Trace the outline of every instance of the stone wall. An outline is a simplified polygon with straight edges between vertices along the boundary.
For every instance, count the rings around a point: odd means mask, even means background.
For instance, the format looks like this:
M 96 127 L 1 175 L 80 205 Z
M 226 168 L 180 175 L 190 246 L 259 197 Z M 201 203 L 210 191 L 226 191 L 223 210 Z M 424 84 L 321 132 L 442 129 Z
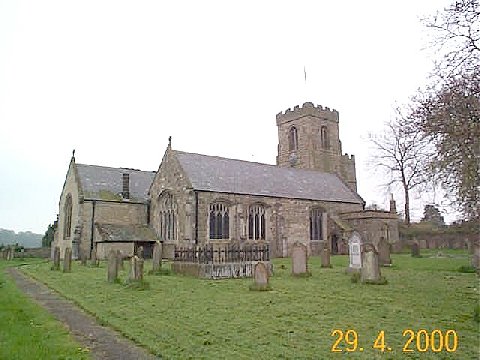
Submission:
M 123 256 L 134 256 L 134 242 L 124 242 L 126 243 L 118 242 L 96 242 L 97 255 L 97 259 L 102 260 L 107 259 L 109 253 L 112 249 L 116 251 L 119 250 L 121 251 Z

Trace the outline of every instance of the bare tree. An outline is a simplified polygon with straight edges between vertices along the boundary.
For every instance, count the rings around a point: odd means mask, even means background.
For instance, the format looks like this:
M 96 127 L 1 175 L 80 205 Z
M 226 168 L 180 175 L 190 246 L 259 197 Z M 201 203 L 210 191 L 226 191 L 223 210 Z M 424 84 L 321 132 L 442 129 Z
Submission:
M 431 35 L 433 39 L 431 45 L 437 52 L 437 65 L 435 69 L 435 75 L 440 75 L 441 77 L 455 75 L 459 73 L 468 72 L 477 68 L 480 61 L 480 9 L 479 0 L 457 0 L 441 11 L 437 12 L 434 16 L 424 19 L 423 21 L 427 28 L 431 30 Z
M 384 186 L 391 188 L 399 185 L 403 189 L 405 206 L 404 207 L 406 224 L 410 225 L 410 191 L 426 183 L 426 179 L 424 175 L 423 166 L 426 160 L 428 147 L 420 133 L 410 126 L 408 118 L 404 115 L 400 109 L 397 109 L 397 114 L 396 118 L 385 124 L 385 131 L 380 135 L 370 134 L 369 138 L 375 150 L 371 158 L 372 164 L 388 176 L 389 180 Z

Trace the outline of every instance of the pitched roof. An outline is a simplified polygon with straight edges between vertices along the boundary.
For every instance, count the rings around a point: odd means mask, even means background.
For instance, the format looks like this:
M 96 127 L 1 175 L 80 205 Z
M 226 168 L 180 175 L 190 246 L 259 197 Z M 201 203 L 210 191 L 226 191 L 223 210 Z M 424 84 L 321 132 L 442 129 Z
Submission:
M 113 200 L 122 201 L 121 195 L 123 186 L 123 173 L 129 174 L 130 182 L 130 201 L 146 202 L 148 199 L 148 191 L 156 172 L 121 168 L 114 168 L 94 165 L 76 164 L 76 167 L 83 193 L 85 199 L 100 200 Z
M 265 164 L 183 152 L 179 151 L 174 151 L 181 166 L 186 173 L 194 189 L 206 191 L 255 195 L 279 197 L 354 203 L 363 204 L 363 199 L 339 179 L 337 175 L 318 171 L 281 167 Z

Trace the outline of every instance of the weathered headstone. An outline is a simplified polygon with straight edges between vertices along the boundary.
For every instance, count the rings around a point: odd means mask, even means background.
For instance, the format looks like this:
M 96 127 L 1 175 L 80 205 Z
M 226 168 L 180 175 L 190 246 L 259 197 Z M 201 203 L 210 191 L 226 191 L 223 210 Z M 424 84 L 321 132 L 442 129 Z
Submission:
M 368 243 L 363 245 L 362 257 L 361 280 L 363 282 L 379 282 L 381 277 L 379 263 L 378 258 L 378 254 L 373 244 Z
M 63 267 L 63 271 L 64 273 L 69 272 L 71 272 L 72 254 L 72 249 L 69 247 L 68 246 L 65 250 L 64 256 Z
M 118 277 L 118 259 L 116 251 L 112 249 L 109 253 L 108 256 L 107 274 L 107 278 L 108 282 L 112 283 L 116 281 Z
M 361 249 L 362 245 L 362 240 L 359 233 L 355 231 L 351 236 L 349 240 L 349 270 L 353 271 L 357 271 L 361 269 L 362 265 Z
M 116 253 L 117 259 L 117 263 L 118 273 L 120 270 L 124 270 L 124 260 L 123 253 L 119 250 L 118 249 Z
M 380 266 L 391 266 L 392 262 L 391 260 L 390 249 L 390 245 L 386 240 L 384 237 L 381 237 L 379 242 L 378 244 L 378 248 L 379 262 Z
M 129 280 L 132 281 L 142 281 L 143 279 L 143 270 L 144 260 L 135 255 L 131 258 L 131 262 Z
M 14 248 L 11 246 L 10 245 L 7 249 L 7 260 L 13 260 L 14 256 Z
M 143 259 L 144 257 L 144 250 L 143 246 L 139 246 L 137 250 L 137 255 L 138 257 Z
M 254 272 L 253 276 L 254 280 L 253 287 L 252 285 L 251 289 L 256 290 L 268 290 L 269 288 L 269 272 L 267 266 L 262 262 L 258 262 L 254 267 Z
M 472 246 L 473 250 L 472 261 L 472 265 L 478 272 L 480 269 L 480 240 L 474 240 Z
M 418 242 L 417 243 L 416 241 L 411 244 L 411 256 L 414 257 L 420 257 L 420 248 Z
M 324 247 L 321 251 L 321 255 L 320 253 L 321 259 L 321 267 L 325 268 L 329 268 L 331 267 L 330 258 L 330 250 L 327 248 L 329 247 Z
M 80 259 L 81 263 L 82 266 L 86 266 L 87 264 L 87 258 L 85 250 L 80 249 L 79 252 Z
M 98 267 L 99 266 L 99 262 L 97 258 L 96 250 L 95 246 L 92 250 L 91 254 L 90 265 L 94 267 Z
M 307 249 L 305 245 L 301 243 L 297 242 L 292 246 L 292 274 L 295 275 L 308 274 L 308 266 Z
M 153 271 L 154 273 L 160 271 L 162 264 L 162 245 L 161 243 L 157 241 L 154 246 L 153 249 L 153 256 L 152 260 L 153 264 Z
M 52 270 L 60 270 L 60 247 L 56 246 L 54 249 L 53 259 L 53 263 Z

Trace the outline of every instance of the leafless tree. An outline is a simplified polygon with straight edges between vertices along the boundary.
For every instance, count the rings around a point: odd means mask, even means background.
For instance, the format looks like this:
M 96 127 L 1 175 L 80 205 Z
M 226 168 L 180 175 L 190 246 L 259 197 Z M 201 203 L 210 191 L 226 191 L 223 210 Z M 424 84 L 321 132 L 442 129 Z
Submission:
M 480 9 L 479 0 L 456 0 L 450 5 L 434 15 L 423 20 L 432 37 L 431 46 L 437 51 L 437 64 L 434 75 L 438 75 L 442 77 L 455 75 L 461 73 L 472 71 L 477 68 L 480 61 Z
M 388 182 L 382 185 L 390 189 L 396 186 L 400 186 L 403 191 L 404 197 L 404 204 L 405 221 L 408 226 L 410 223 L 410 191 L 427 182 L 423 169 L 423 165 L 428 157 L 427 149 L 429 148 L 420 133 L 410 126 L 410 119 L 398 108 L 394 119 L 385 124 L 385 129 L 382 134 L 370 134 L 369 139 L 374 148 L 371 158 L 372 165 L 388 176 Z

